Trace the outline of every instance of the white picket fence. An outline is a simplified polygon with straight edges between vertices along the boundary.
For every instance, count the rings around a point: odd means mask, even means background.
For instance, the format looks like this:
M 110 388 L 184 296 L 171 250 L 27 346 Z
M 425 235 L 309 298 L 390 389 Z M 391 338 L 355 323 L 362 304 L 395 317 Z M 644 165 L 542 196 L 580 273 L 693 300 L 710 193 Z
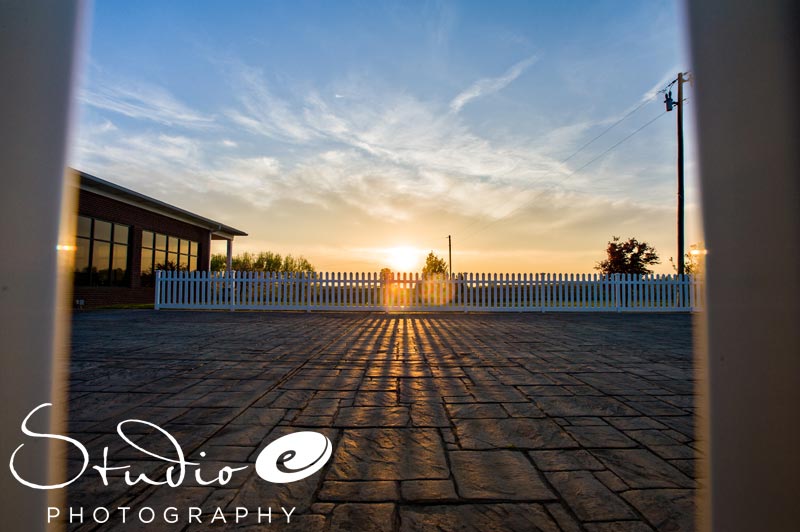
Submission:
M 553 311 L 608 312 L 685 312 L 703 310 L 703 290 L 701 279 L 686 275 L 514 274 L 464 274 L 426 278 L 419 274 L 395 274 L 383 278 L 376 273 L 191 272 L 157 271 L 156 276 L 155 309 L 303 310 L 368 311 L 463 311 L 549 312 Z

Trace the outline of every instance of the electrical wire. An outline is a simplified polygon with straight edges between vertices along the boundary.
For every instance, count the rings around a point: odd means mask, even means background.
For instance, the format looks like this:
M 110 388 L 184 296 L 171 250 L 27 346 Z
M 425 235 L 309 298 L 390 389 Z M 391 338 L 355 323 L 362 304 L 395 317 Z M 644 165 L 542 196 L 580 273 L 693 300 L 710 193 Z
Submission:
M 564 164 L 586 148 L 644 107 L 644 106 L 652 101 L 660 94 L 665 94 L 678 81 L 677 77 L 663 88 L 644 100 L 637 106 L 600 133 L 582 145 L 559 164 Z M 583 165 L 569 173 L 565 178 L 565 181 L 573 176 L 607 154 L 663 116 L 666 112 L 666 110 L 628 135 Z M 533 202 L 531 201 L 516 208 L 497 219 L 491 221 L 485 224 L 477 230 L 467 234 L 464 238 L 467 239 L 481 232 L 492 225 L 506 219 L 523 208 L 528 206 Z M 462 231 L 468 229 L 480 221 L 476 220 L 462 227 Z M 530 190 L 531 186 L 522 191 Z
M 658 91 L 648 98 L 644 100 L 637 106 L 589 141 L 582 145 L 565 159 L 561 160 L 559 164 L 563 165 L 590 145 L 613 129 L 618 125 L 633 115 L 641 109 L 647 104 L 654 100 L 659 93 L 664 91 Z M 474 220 L 458 230 L 459 232 L 467 230 L 481 221 L 479 220 Z
M 653 118 L 616 143 L 611 146 L 585 164 L 574 170 L 565 176 L 563 183 L 567 180 L 573 177 L 582 170 L 606 155 L 628 140 L 665 115 L 668 111 L 664 111 Z M 482 227 L 466 235 L 462 239 L 468 239 L 483 231 L 489 227 L 508 218 L 520 210 L 533 204 L 535 200 L 532 200 L 523 204 L 504 215 L 483 225 Z
M 615 127 L 642 108 L 646 104 L 650 103 L 655 98 L 658 93 L 654 93 L 651 97 L 644 100 L 635 108 L 610 126 L 602 132 L 584 144 L 559 164 L 564 164 L 587 147 L 610 131 Z
M 678 77 L 666 85 L 663 89 L 659 90 L 656 94 L 660 94 L 665 93 L 678 81 Z

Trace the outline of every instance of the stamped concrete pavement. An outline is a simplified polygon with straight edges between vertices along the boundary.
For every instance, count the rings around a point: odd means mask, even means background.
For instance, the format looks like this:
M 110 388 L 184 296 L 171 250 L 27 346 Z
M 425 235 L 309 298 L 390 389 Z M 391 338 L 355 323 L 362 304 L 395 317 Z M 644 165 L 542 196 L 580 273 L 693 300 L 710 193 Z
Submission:
M 82 523 L 72 518 L 70 530 L 151 530 L 260 529 L 318 531 L 503 531 L 611 531 L 692 530 L 696 482 L 691 317 L 687 315 L 541 314 L 328 314 L 135 311 L 96 311 L 75 314 L 70 381 L 70 436 L 86 445 L 93 465 L 102 463 L 103 449 L 108 447 L 108 465 L 130 468 L 109 471 L 107 487 L 94 470 L 87 471 L 69 487 L 68 505 L 84 512 Z M 333 456 L 320 472 L 292 484 L 271 484 L 258 476 L 253 465 L 261 450 L 277 437 L 302 430 L 320 431 L 334 443 Z M 224 486 L 199 482 L 191 465 L 180 487 L 125 483 L 124 472 L 164 480 L 165 458 L 177 453 L 164 435 L 150 425 L 126 424 L 127 443 L 116 432 L 116 423 L 129 419 L 147 420 L 173 435 L 190 461 L 200 463 L 201 479 L 214 479 L 222 467 L 240 468 Z M 91 517 L 95 507 L 107 508 L 112 515 L 106 524 Z M 70 453 L 70 475 L 81 471 L 80 453 Z M 200 524 L 186 513 L 189 507 L 201 508 Z M 151 507 L 155 520 L 145 524 L 150 515 L 135 513 Z M 169 523 L 165 509 L 174 508 L 175 524 Z M 131 508 L 122 525 L 119 507 Z M 281 507 L 292 512 L 289 525 Z

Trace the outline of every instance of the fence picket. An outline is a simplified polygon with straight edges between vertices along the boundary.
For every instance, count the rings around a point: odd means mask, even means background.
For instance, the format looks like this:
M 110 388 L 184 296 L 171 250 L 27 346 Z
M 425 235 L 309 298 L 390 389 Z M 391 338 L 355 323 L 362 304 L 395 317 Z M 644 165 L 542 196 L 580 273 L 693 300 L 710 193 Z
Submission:
M 648 311 L 698 311 L 704 308 L 703 279 L 688 275 L 666 274 L 634 275 L 630 274 L 468 273 L 437 275 L 422 275 L 418 273 L 328 272 L 217 272 L 157 271 L 155 275 L 154 309 L 201 309 L 224 308 L 231 309 L 366 310 L 501 311 L 598 311 L 625 312 Z

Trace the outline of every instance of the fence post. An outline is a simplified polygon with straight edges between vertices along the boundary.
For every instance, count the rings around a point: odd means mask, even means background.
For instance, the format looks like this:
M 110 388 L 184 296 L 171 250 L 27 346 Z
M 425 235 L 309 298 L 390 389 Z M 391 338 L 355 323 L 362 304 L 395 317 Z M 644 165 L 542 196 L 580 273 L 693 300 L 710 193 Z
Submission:
M 235 271 L 229 271 L 228 274 L 229 297 L 230 311 L 235 311 L 237 297 L 236 296 L 236 285 L 235 281 L 236 273 Z
M 161 277 L 162 271 L 157 269 L 155 280 L 155 295 L 154 310 L 160 310 L 161 281 Z
M 612 278 L 614 286 L 614 290 L 615 308 L 616 312 L 620 312 L 620 301 L 621 291 L 620 278 L 620 274 L 612 274 Z
M 681 281 L 681 297 L 683 297 L 683 310 L 692 311 L 692 303 L 691 292 L 689 288 L 689 275 L 683 273 Z

